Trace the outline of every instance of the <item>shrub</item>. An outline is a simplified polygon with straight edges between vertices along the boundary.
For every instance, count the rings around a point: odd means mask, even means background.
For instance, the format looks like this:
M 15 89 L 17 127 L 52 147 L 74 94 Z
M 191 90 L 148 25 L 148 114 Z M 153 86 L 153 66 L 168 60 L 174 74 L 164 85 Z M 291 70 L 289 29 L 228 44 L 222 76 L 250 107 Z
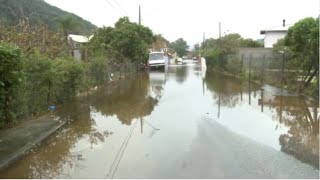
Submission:
M 14 46 L 9 44 L 5 44 L 1 43 L 0 46 L 0 95 L 1 93 L 0 100 L 0 125 L 3 125 L 5 123 L 11 123 L 16 115 L 11 110 L 13 107 L 13 100 L 15 96 L 17 88 L 22 80 L 22 71 L 21 56 L 20 49 Z

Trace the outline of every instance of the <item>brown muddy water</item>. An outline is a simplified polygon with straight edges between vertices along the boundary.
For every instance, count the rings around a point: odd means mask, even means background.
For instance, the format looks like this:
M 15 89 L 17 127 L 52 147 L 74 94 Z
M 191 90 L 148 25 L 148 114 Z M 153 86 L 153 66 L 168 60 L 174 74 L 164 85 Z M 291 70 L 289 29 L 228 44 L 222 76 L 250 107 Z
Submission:
M 23 157 L 8 168 L 0 172 L 0 178 L 319 178 L 319 110 L 318 103 L 293 93 L 266 85 L 259 85 L 235 79 L 211 72 L 206 72 L 197 64 L 190 62 L 177 65 L 170 65 L 163 71 L 152 71 L 148 73 L 138 74 L 98 89 L 90 95 L 73 100 L 56 111 L 56 115 L 69 121 L 64 126 L 43 142 L 31 150 Z

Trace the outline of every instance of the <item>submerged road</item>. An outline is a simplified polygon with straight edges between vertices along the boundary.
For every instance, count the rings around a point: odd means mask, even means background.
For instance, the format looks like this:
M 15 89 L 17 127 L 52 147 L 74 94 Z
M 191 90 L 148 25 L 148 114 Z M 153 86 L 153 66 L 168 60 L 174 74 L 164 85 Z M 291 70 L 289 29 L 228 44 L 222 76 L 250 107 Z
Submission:
M 179 64 L 171 64 L 163 71 L 152 71 L 144 74 L 140 74 L 99 89 L 91 95 L 77 99 L 65 105 L 56 115 L 68 118 L 68 123 L 49 138 L 35 148 L 14 164 L 0 173 L 0 178 L 319 178 L 319 124 L 317 103 L 291 93 L 285 92 L 271 86 L 253 84 L 215 73 L 205 71 L 197 64 L 190 61 Z

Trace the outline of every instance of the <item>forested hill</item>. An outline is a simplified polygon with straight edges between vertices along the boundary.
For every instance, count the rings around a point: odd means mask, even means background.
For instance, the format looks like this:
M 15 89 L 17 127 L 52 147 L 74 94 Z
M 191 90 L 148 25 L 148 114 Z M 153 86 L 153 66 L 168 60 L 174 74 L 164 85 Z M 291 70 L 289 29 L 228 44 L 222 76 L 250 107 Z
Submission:
M 48 25 L 51 29 L 56 30 L 59 28 L 59 20 L 67 17 L 72 19 L 76 22 L 78 27 L 77 29 L 77 33 L 81 33 L 88 34 L 92 33 L 97 27 L 91 23 L 76 15 L 62 10 L 45 2 L 44 0 L 0 0 L 0 20 L 8 24 L 16 24 L 19 20 L 25 18 L 23 17 L 28 17 L 30 24 L 37 24 L 44 23 Z

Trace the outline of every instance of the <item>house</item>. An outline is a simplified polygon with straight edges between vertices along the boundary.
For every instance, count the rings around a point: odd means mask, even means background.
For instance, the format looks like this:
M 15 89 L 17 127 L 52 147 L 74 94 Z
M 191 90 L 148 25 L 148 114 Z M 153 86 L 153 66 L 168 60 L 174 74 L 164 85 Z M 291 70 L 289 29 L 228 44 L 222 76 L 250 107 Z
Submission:
M 285 24 L 285 20 L 283 20 L 283 25 L 281 27 L 277 27 L 264 30 L 262 30 L 261 29 L 260 34 L 265 35 L 264 40 L 264 47 L 267 48 L 273 48 L 273 45 L 280 39 L 284 38 L 286 36 L 287 32 L 287 31 L 290 26 L 286 26 Z
M 71 48 L 71 53 L 74 58 L 79 61 L 85 59 L 86 53 L 84 49 L 80 49 L 82 48 L 84 44 L 88 43 L 93 36 L 93 35 L 89 37 L 84 36 L 80 35 L 69 34 L 68 37 L 68 41 Z

